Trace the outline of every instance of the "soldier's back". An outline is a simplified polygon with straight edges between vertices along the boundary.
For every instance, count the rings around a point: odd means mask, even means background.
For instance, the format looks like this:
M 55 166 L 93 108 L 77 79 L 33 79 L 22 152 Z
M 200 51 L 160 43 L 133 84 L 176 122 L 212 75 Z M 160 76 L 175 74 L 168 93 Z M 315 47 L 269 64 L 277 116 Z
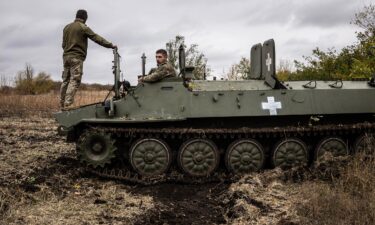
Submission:
M 63 47 L 64 51 L 63 55 L 65 59 L 67 57 L 78 58 L 82 60 L 86 59 L 87 47 L 87 38 L 83 29 L 84 24 L 82 24 L 78 21 L 75 21 L 71 23 L 67 25 L 66 25 L 63 31 Z

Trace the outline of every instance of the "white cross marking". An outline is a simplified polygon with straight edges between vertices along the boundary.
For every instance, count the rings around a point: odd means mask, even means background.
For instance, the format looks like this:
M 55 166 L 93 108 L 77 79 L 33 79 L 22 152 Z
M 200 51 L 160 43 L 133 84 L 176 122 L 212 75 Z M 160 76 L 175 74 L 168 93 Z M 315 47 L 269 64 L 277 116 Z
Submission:
M 265 110 L 269 110 L 271 116 L 272 115 L 277 115 L 277 109 L 281 109 L 282 107 L 282 106 L 281 102 L 275 102 L 275 101 L 274 97 L 267 97 L 267 102 L 262 102 L 262 109 Z
M 270 53 L 267 53 L 266 66 L 267 64 L 268 71 L 270 71 L 272 62 L 272 58 L 270 57 Z

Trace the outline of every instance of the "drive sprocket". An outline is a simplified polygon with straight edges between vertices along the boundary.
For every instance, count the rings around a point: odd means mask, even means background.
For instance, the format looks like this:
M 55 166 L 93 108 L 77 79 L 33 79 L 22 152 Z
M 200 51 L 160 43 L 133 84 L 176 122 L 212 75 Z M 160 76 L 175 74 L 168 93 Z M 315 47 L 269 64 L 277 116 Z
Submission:
M 107 164 L 110 164 L 112 159 L 115 158 L 115 153 L 117 149 L 114 144 L 116 142 L 111 138 L 110 134 L 95 130 L 86 130 L 80 137 L 78 141 L 77 150 L 79 161 L 95 168 L 99 167 L 103 167 Z

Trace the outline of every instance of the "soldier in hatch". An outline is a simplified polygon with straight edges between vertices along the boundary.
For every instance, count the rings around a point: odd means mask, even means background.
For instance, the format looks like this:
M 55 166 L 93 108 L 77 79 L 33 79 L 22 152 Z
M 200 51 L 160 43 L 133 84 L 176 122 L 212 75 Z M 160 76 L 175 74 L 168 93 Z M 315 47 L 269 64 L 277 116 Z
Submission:
M 61 95 L 60 100 L 60 105 L 62 109 L 69 109 L 73 103 L 75 94 L 80 85 L 83 72 L 83 63 L 86 57 L 87 51 L 88 38 L 100 45 L 107 48 L 117 48 L 117 46 L 106 40 L 92 31 L 85 23 L 88 17 L 86 11 L 81 9 L 77 11 L 75 21 L 65 26 L 63 33 L 63 40 L 62 44 L 63 52 L 63 62 L 64 70 L 62 76 L 63 81 L 61 87 L 60 91 Z
M 157 68 L 152 69 L 147 76 L 141 77 L 140 77 L 138 81 L 141 82 L 156 82 L 168 77 L 176 77 L 176 73 L 173 66 L 167 61 L 168 56 L 167 51 L 163 49 L 156 50 L 156 54 Z

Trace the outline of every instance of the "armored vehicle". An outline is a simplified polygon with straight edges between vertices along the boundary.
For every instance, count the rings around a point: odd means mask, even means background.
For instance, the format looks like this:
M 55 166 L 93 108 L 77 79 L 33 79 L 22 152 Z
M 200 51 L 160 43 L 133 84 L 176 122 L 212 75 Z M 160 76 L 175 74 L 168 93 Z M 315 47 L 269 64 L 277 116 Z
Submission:
M 250 172 L 269 167 L 288 167 L 300 164 L 309 164 L 327 152 L 337 157 L 366 147 L 366 136 L 374 131 L 375 121 L 375 89 L 374 81 L 307 81 L 282 82 L 277 79 L 275 65 L 275 45 L 272 39 L 251 47 L 251 80 L 234 81 L 214 80 L 192 80 L 193 68 L 185 65 L 185 52 L 182 46 L 179 50 L 179 59 L 180 75 L 176 78 L 166 78 L 156 83 L 140 83 L 136 86 L 131 86 L 126 82 L 120 81 L 120 55 L 114 50 L 114 97 L 98 103 L 84 106 L 72 110 L 59 112 L 54 115 L 60 125 L 59 132 L 66 135 L 69 142 L 76 142 L 78 158 L 88 169 L 96 174 L 139 182 L 161 179 L 204 180 L 217 177 Z

